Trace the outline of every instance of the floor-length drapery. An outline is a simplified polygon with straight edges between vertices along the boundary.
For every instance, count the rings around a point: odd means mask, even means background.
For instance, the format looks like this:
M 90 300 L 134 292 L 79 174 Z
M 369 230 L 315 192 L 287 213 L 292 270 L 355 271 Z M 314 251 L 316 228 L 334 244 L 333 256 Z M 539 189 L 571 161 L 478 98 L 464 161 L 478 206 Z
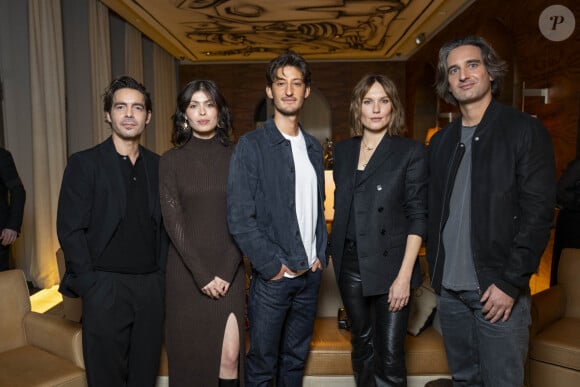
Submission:
M 143 47 L 142 43 L 143 37 L 140 31 L 128 23 L 125 23 L 125 59 L 124 57 L 126 75 L 131 76 L 139 82 L 144 83 L 143 68 Z M 147 143 L 147 130 L 143 132 L 141 140 L 142 145 Z
M 89 34 L 90 38 L 91 68 L 91 75 L 92 89 L 94 93 L 93 102 L 95 114 L 93 116 L 93 139 L 94 145 L 103 141 L 112 134 L 109 126 L 105 121 L 105 116 L 102 106 L 102 94 L 111 81 L 111 62 L 110 43 L 109 12 L 107 7 L 97 0 L 91 0 L 89 3 Z
M 176 81 L 176 64 L 175 59 L 164 50 L 158 46 L 154 44 L 153 53 L 154 85 L 153 111 L 156 116 L 155 121 L 155 144 L 154 149 L 157 153 L 162 154 L 172 147 L 170 140 L 171 136 L 172 124 L 171 117 L 174 111 L 177 92 Z
M 61 0 L 29 0 L 30 70 L 32 104 L 31 108 L 32 122 L 32 131 L 33 197 L 27 198 L 29 205 L 33 205 L 34 223 L 34 237 L 30 268 L 30 275 L 34 284 L 39 287 L 48 287 L 59 282 L 55 253 L 58 248 L 55 223 L 60 183 L 66 160 L 66 129 L 64 60 L 62 38 Z

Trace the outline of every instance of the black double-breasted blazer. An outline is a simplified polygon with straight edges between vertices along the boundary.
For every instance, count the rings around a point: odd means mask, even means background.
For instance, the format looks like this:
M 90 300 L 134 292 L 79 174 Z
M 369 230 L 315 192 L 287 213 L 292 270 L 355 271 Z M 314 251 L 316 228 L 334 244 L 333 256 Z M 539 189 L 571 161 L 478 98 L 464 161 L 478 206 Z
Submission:
M 355 137 L 337 143 L 334 148 L 334 164 L 333 175 L 335 184 L 334 207 L 335 212 L 329 248 L 333 261 L 336 277 L 339 281 L 351 206 L 354 206 L 354 215 L 356 227 L 356 240 L 363 294 L 367 296 L 387 293 L 398 273 L 403 259 L 408 235 L 414 234 L 425 238 L 427 227 L 427 158 L 425 146 L 417 141 L 402 137 L 385 135 L 375 151 L 364 171 L 360 171 L 360 177 L 356 178 L 361 137 Z M 413 271 L 411 286 L 416 288 L 420 283 L 420 269 L 417 261 Z
M 127 195 L 118 160 L 118 155 L 111 136 L 107 140 L 92 148 L 76 153 L 70 157 L 63 176 L 58 206 L 57 221 L 57 232 L 59 241 L 65 257 L 66 271 L 60 285 L 60 292 L 71 297 L 82 296 L 96 281 L 93 267 L 96 260 L 103 252 L 125 214 Z M 168 239 L 162 224 L 159 190 L 159 156 L 141 146 L 139 151 L 145 166 L 148 189 L 149 212 L 156 229 L 156 253 L 159 269 L 164 271 L 167 253 Z

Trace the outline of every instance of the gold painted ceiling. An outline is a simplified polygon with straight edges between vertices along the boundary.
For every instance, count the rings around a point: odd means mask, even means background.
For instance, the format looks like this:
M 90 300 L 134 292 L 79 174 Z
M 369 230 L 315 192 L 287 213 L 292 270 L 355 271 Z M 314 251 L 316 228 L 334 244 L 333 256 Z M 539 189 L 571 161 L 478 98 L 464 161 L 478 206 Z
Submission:
M 417 38 L 427 40 L 457 16 L 475 0 L 288 0 L 100 0 L 106 5 L 170 53 L 181 60 L 194 62 L 266 61 L 289 47 L 310 60 L 405 60 L 418 48 Z

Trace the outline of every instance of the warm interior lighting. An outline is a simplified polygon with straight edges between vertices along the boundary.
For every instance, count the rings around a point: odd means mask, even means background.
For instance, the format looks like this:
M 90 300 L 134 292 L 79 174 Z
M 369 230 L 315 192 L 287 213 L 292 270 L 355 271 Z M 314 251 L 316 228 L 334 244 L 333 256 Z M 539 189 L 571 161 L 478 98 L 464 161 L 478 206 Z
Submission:
M 424 43 L 426 38 L 425 33 L 419 33 L 415 39 L 415 42 L 417 46 L 418 46 Z
M 62 295 L 58 292 L 58 285 L 54 285 L 53 287 L 41 290 L 35 293 L 30 296 L 31 308 L 32 311 L 40 313 L 44 313 L 49 310 L 63 301 Z
M 440 128 L 438 127 L 428 128 L 427 134 L 425 140 L 425 144 L 428 145 L 429 145 L 430 140 L 432 136 L 440 130 Z
M 335 186 L 333 178 L 333 170 L 325 170 L 325 196 L 324 209 L 325 207 L 324 213 L 327 224 L 332 223 L 334 216 L 334 194 Z

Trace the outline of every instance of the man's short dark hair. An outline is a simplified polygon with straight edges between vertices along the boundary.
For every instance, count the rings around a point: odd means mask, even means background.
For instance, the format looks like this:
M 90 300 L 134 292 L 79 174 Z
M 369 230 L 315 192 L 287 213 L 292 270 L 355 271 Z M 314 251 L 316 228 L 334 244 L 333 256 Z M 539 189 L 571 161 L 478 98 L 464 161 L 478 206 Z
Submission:
M 303 57 L 291 50 L 288 50 L 283 53 L 269 62 L 266 72 L 266 82 L 268 87 L 271 87 L 277 78 L 277 71 L 282 68 L 289 66 L 297 68 L 301 72 L 303 80 L 306 86 L 311 86 L 311 72 L 308 64 Z
M 145 105 L 147 112 L 152 112 L 152 104 L 150 95 L 145 86 L 134 79 L 128 76 L 120 76 L 112 81 L 105 91 L 103 98 L 103 106 L 105 112 L 110 113 L 111 111 L 113 100 L 113 96 L 116 91 L 120 89 L 127 88 L 136 90 L 142 93 L 145 99 Z
M 457 105 L 457 100 L 449 90 L 448 71 L 447 59 L 449 54 L 452 50 L 461 46 L 471 45 L 480 48 L 483 62 L 488 73 L 493 79 L 491 82 L 491 91 L 493 96 L 496 97 L 500 94 L 501 85 L 507 71 L 507 65 L 505 61 L 501 59 L 491 45 L 482 37 L 472 35 L 451 41 L 442 46 L 439 52 L 435 86 L 437 94 L 451 104 Z

